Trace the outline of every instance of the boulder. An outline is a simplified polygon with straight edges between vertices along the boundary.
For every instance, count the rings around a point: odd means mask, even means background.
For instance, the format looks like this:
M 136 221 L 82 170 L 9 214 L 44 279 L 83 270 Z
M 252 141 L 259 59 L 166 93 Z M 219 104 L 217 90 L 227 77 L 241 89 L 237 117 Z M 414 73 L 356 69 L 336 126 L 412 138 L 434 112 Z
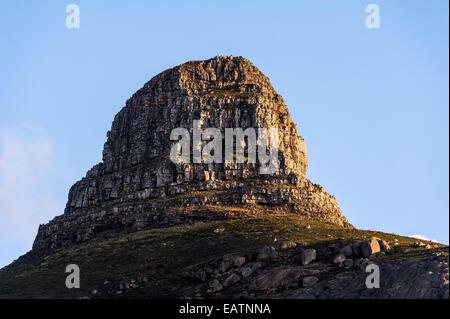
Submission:
M 252 264 L 251 267 L 252 271 L 256 271 L 262 268 L 263 266 L 261 262 L 256 262 Z
M 343 267 L 347 269 L 350 268 L 352 268 L 354 263 L 352 259 L 345 259 L 342 263 Z
M 353 255 L 358 256 L 362 254 L 361 251 L 361 247 L 362 241 L 361 241 L 354 243 L 352 246 Z
M 237 257 L 233 262 L 235 267 L 240 267 L 244 264 L 246 260 L 245 261 L 245 257 Z
M 334 257 L 333 262 L 335 264 L 340 264 L 345 260 L 345 256 L 342 254 L 338 254 Z
M 245 267 L 241 268 L 240 272 L 243 277 L 249 277 L 253 272 L 252 268 L 248 267 Z
M 277 243 L 277 245 L 275 246 L 278 251 L 296 247 L 298 245 L 295 242 L 291 241 L 282 241 L 284 242 Z
M 380 246 L 377 239 L 373 238 L 369 238 L 371 239 L 362 242 L 361 245 L 361 252 L 364 257 L 368 257 L 378 252 L 380 252 Z
M 220 282 L 216 279 L 215 279 L 210 282 L 209 283 L 209 287 L 215 292 L 217 292 L 223 289 L 222 284 L 220 284 Z
M 219 263 L 219 267 L 218 268 L 220 272 L 226 272 L 228 269 L 232 267 L 232 262 L 228 260 L 226 261 L 222 261 Z
M 358 267 L 361 271 L 365 271 L 366 267 L 369 263 L 369 261 L 367 259 L 361 258 L 359 259 L 354 262 L 354 265 L 357 269 Z
M 278 254 L 274 247 L 267 246 L 269 247 L 265 247 L 259 251 L 257 255 L 257 259 L 260 260 L 270 259 L 272 260 L 277 259 L 278 255 Z
M 317 277 L 313 276 L 308 276 L 303 278 L 303 287 L 305 288 L 309 288 L 315 285 L 319 280 Z
M 241 280 L 241 277 L 238 275 L 234 273 L 227 277 L 223 283 L 223 286 L 226 287 L 231 286 L 235 284 Z
M 381 251 L 386 252 L 391 249 L 390 245 L 384 240 L 378 240 L 378 242 L 380 246 Z
M 316 259 L 316 251 L 313 249 L 305 249 L 301 251 L 300 256 L 300 260 L 302 265 L 307 265 L 309 264 Z
M 344 255 L 346 257 L 351 257 L 353 254 L 353 249 L 351 244 L 347 245 L 340 250 L 340 253 Z
M 262 290 L 266 290 L 280 287 L 287 286 L 295 282 L 302 277 L 313 276 L 319 273 L 321 271 L 310 269 L 306 269 L 302 266 L 280 266 L 280 267 L 269 269 L 259 274 L 256 278 L 256 285 L 257 289 Z

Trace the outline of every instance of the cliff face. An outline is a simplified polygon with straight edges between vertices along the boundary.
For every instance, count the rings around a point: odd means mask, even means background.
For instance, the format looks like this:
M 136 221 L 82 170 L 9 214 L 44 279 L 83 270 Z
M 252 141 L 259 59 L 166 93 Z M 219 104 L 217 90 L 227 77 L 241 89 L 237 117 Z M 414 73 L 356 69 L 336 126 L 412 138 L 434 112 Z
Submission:
M 244 214 L 227 211 L 224 206 L 255 207 L 277 207 L 347 227 L 352 227 L 340 212 L 336 199 L 306 179 L 308 163 L 305 143 L 298 133 L 282 97 L 275 92 L 268 79 L 249 61 L 240 57 L 217 57 L 204 61 L 192 61 L 162 72 L 150 80 L 127 101 L 125 107 L 116 115 L 103 150 L 103 161 L 92 168 L 83 179 L 74 184 L 70 190 L 64 215 L 57 217 L 46 225 L 41 225 L 33 247 L 34 250 L 46 250 L 87 240 L 99 233 L 111 229 L 132 231 L 150 227 L 163 227 L 199 219 L 219 219 L 239 216 Z M 260 174 L 261 162 L 226 163 L 224 153 L 222 163 L 195 163 L 191 161 L 176 164 L 169 158 L 171 147 L 175 142 L 169 139 L 174 128 L 187 128 L 192 138 L 194 121 L 198 121 L 201 129 L 218 128 L 223 138 L 226 128 L 276 128 L 278 135 L 278 167 L 274 174 Z M 205 147 L 208 141 L 202 141 L 200 146 Z

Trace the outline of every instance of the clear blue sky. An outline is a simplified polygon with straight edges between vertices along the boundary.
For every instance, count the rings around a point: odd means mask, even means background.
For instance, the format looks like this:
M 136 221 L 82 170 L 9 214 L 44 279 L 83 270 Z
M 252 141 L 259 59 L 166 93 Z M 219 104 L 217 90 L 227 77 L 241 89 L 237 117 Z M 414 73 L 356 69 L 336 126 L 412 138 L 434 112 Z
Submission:
M 420 234 L 447 244 L 449 233 L 449 100 L 448 1 L 379 0 L 365 1 L 213 1 L 34 1 L 2 0 L 0 8 L 0 266 L 7 264 L 30 249 L 39 224 L 63 212 L 69 187 L 99 161 L 106 135 L 114 116 L 123 106 L 127 98 L 157 73 L 189 60 L 207 59 L 217 54 L 243 56 L 249 59 L 269 77 L 274 87 L 284 98 L 307 144 L 310 163 L 308 177 L 337 197 L 344 215 L 357 227 L 407 235 Z M 77 30 L 65 28 L 65 7 L 70 3 L 79 4 L 81 28 Z M 380 6 L 381 29 L 369 29 L 365 27 L 366 7 L 370 2 Z

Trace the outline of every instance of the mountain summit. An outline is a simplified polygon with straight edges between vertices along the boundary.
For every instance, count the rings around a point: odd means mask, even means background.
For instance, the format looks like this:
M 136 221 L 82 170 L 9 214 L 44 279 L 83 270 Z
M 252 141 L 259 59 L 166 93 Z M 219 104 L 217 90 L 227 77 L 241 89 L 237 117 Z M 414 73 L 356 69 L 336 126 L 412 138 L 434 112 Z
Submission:
M 188 62 L 156 75 L 131 97 L 115 118 L 103 149 L 103 160 L 71 187 L 64 213 L 39 228 L 32 250 L 0 271 L 0 298 L 449 298 L 448 246 L 380 232 L 355 229 L 342 214 L 335 198 L 307 179 L 308 162 L 305 141 L 300 137 L 282 97 L 276 93 L 269 81 L 252 63 L 241 57 L 219 56 L 208 60 Z M 78 269 L 82 279 L 79 288 L 68 289 L 65 269 Z
M 126 102 L 126 106 L 116 115 L 103 150 L 103 161 L 92 168 L 83 179 L 74 184 L 70 190 L 65 213 L 45 225 L 41 225 L 33 247 L 34 250 L 47 250 L 87 240 L 106 230 L 132 231 L 150 227 L 165 227 L 196 220 L 210 220 L 223 218 L 231 213 L 219 207 L 234 205 L 256 211 L 265 207 L 277 207 L 301 215 L 306 215 L 342 226 L 352 227 L 341 213 L 335 198 L 306 179 L 308 162 L 305 141 L 300 136 L 282 97 L 276 93 L 269 81 L 251 62 L 241 57 L 214 57 L 205 61 L 192 61 L 165 71 L 152 78 Z M 175 163 L 170 159 L 171 133 L 175 128 L 184 128 L 192 133 L 195 121 L 201 125 L 200 129 L 217 128 L 224 137 L 226 128 L 240 128 L 243 132 L 249 128 L 276 128 L 279 136 L 277 170 L 272 174 L 260 174 L 260 162 L 226 163 L 224 151 L 220 163 L 197 163 L 191 162 Z M 204 147 L 207 141 L 202 140 L 200 146 Z M 237 218 L 241 213 L 233 213 Z

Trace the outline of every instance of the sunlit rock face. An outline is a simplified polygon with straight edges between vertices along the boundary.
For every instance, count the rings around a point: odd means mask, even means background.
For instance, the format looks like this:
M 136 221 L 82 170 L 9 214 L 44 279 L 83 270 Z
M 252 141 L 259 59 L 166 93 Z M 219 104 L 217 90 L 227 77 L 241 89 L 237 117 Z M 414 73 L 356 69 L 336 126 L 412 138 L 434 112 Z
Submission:
M 269 81 L 251 62 L 241 57 L 216 57 L 205 61 L 191 61 L 165 71 L 152 78 L 126 102 L 126 106 L 116 115 L 103 150 L 103 161 L 87 172 L 86 176 L 71 187 L 64 215 L 57 217 L 46 225 L 41 225 L 33 248 L 42 250 L 69 245 L 74 242 L 84 241 L 105 230 L 130 231 L 147 227 L 161 227 L 185 222 L 190 219 L 203 219 L 228 218 L 233 213 L 221 211 L 220 206 L 257 207 L 276 206 L 347 227 L 352 227 L 340 212 L 336 199 L 305 178 L 308 165 L 305 141 L 300 137 L 282 97 L 276 93 Z M 225 148 L 220 163 L 195 163 L 192 158 L 194 152 L 191 148 L 191 160 L 178 163 L 171 160 L 170 153 L 175 141 L 171 139 L 171 132 L 177 128 L 186 128 L 193 139 L 195 131 L 194 123 L 199 123 L 201 129 L 218 128 L 223 138 L 227 128 L 255 129 L 262 128 L 275 128 L 278 135 L 277 169 L 271 174 L 261 174 L 261 162 L 225 162 Z M 206 214 L 194 208 L 215 205 L 214 211 Z M 209 141 L 202 141 L 198 146 L 203 149 Z

